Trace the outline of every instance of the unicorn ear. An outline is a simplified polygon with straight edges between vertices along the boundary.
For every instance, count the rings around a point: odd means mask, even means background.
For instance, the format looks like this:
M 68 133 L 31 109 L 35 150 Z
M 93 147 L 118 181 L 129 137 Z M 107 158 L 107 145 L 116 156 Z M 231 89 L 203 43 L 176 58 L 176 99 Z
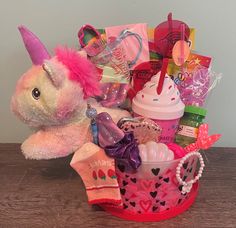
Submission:
M 47 76 L 55 87 L 60 88 L 66 76 L 67 72 L 64 66 L 57 61 L 52 59 L 50 60 L 45 60 L 43 64 L 42 65 L 43 70 L 47 73 Z

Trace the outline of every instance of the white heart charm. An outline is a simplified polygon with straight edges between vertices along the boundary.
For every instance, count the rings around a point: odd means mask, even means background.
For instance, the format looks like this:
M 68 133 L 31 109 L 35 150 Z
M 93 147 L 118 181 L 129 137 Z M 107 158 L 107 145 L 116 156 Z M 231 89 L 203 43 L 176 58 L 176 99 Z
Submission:
M 183 194 L 188 193 L 191 191 L 192 187 L 192 183 L 188 183 L 185 185 L 183 185 L 181 193 Z

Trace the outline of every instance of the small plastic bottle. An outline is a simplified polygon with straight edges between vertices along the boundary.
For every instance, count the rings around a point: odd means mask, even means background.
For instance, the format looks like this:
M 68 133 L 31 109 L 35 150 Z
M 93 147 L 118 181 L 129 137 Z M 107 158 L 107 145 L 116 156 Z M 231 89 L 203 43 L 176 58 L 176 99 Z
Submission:
M 180 119 L 179 128 L 176 134 L 175 141 L 177 144 L 183 147 L 185 147 L 190 144 L 195 142 L 197 138 L 198 134 L 198 129 L 201 124 L 202 124 L 207 112 L 205 109 L 195 106 L 186 106 L 185 109 L 184 116 Z

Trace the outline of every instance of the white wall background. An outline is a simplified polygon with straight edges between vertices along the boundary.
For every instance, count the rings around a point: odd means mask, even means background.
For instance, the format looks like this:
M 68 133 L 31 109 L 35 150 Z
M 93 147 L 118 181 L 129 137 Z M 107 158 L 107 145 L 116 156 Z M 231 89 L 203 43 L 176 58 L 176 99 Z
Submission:
M 223 146 L 236 147 L 236 141 L 235 133 L 236 127 L 235 115 L 236 109 L 236 77 L 235 73 L 236 69 L 235 59 L 236 51 L 236 15 L 235 11 L 236 5 L 236 0 L 185 0 L 167 0 L 163 1 L 159 0 L 93 0 L 87 1 L 83 0 L 72 0 L 68 1 L 64 0 L 23 0 L 19 1 L 9 0 L 0 0 L 0 142 L 22 142 L 30 132 L 27 126 L 22 123 L 11 114 L 9 107 L 11 94 L 13 93 L 16 82 L 20 75 L 30 68 L 31 64 L 17 29 L 18 24 L 24 24 L 40 37 L 51 52 L 57 44 L 65 44 L 72 47 L 77 47 L 77 31 L 83 24 L 88 23 L 98 27 L 140 22 L 146 22 L 153 27 L 159 23 L 166 19 L 168 12 L 173 12 L 173 17 L 184 21 L 191 26 L 197 29 L 196 49 L 199 53 L 209 55 L 214 57 L 213 65 L 215 72 L 222 72 L 224 76 L 220 84 L 210 97 L 207 104 L 208 112 L 208 116 L 207 120 L 211 127 L 211 132 L 219 132 L 224 135 L 217 146 Z

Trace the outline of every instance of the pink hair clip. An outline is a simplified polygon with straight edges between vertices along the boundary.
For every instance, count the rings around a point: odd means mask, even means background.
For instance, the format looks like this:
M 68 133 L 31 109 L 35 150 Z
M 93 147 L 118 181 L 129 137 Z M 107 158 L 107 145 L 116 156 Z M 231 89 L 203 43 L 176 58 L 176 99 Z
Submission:
M 208 124 L 201 124 L 199 128 L 198 137 L 196 142 L 189 145 L 185 147 L 185 150 L 188 152 L 190 152 L 202 149 L 203 150 L 209 149 L 216 141 L 218 141 L 221 136 L 220 134 L 216 134 L 209 136 L 208 133 Z

